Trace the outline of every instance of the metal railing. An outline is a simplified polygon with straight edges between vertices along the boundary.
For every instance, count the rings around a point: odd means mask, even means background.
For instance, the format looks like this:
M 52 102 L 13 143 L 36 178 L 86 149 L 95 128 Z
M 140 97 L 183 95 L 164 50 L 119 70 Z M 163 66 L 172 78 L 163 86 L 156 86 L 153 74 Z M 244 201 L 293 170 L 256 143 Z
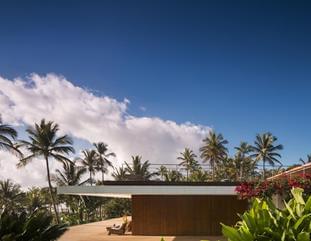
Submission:
M 241 177 L 239 171 L 241 170 L 238 168 L 236 168 L 236 175 L 233 179 L 232 176 L 233 178 L 232 172 L 231 175 L 229 174 L 222 174 L 223 178 L 220 179 L 223 181 L 252 181 L 260 179 L 262 179 L 263 173 L 263 164 L 261 163 L 257 163 L 251 172 L 244 170 L 243 171 Z M 167 170 L 172 171 L 177 171 L 183 175 L 185 178 L 187 173 L 187 172 L 183 166 L 182 166 L 178 163 L 150 163 L 150 166 L 149 171 L 152 172 L 159 172 L 160 167 L 162 166 L 167 168 Z M 289 165 L 274 165 L 274 166 L 266 164 L 265 167 L 266 174 L 266 178 L 285 172 L 289 167 L 292 167 Z M 199 165 L 202 171 L 205 171 L 212 175 L 212 169 L 210 165 L 206 163 L 199 163 Z M 160 175 L 157 179 L 161 179 Z M 232 165 L 231 167 L 231 172 L 232 170 Z M 132 166 L 132 164 L 128 165 Z M 218 169 L 219 172 L 219 168 L 215 168 Z M 219 181 L 219 176 L 218 179 Z

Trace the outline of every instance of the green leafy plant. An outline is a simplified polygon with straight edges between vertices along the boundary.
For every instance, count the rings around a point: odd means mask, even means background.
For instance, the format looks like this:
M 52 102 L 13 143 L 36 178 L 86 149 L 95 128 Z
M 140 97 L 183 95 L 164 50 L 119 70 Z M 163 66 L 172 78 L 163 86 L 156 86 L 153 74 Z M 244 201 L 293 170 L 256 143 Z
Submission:
M 65 223 L 70 226 L 75 225 L 81 224 L 79 217 L 79 213 L 62 213 L 60 217 L 62 223 Z
M 117 198 L 111 198 L 104 206 L 104 212 L 105 218 L 111 218 L 120 217 L 126 215 L 130 215 L 131 213 L 131 202 L 129 199 Z
M 237 223 L 236 227 L 227 226 L 222 224 L 223 235 L 228 238 L 229 241 L 266 241 L 270 240 L 291 241 L 310 241 L 311 225 L 311 197 L 310 195 L 306 202 L 303 197 L 303 189 L 299 188 L 293 188 L 291 191 L 293 198 L 286 202 L 285 202 L 285 208 L 282 210 L 277 209 L 273 203 L 269 200 L 254 199 L 250 210 L 239 216 L 242 220 Z
M 4 210 L 0 216 L 0 240 L 3 241 L 53 241 L 58 239 L 66 230 L 66 226 L 64 225 L 52 224 L 53 217 L 43 212 L 39 212 L 37 211 L 31 214 L 27 214 L 25 211 L 19 214 L 11 212 Z

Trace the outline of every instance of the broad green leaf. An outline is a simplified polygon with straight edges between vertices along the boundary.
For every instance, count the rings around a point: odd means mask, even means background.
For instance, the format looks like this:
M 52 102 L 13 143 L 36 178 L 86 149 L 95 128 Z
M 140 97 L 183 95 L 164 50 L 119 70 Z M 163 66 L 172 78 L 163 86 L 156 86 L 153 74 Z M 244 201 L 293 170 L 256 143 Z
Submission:
M 311 211 L 311 196 L 310 196 L 307 201 L 305 206 L 305 210 L 307 211 Z
M 292 217 L 295 218 L 295 216 L 294 212 L 290 206 L 290 204 L 285 202 L 284 203 L 286 207 L 286 208 Z
M 292 194 L 296 202 L 300 204 L 305 204 L 302 194 L 304 190 L 301 188 L 293 188 L 291 191 Z
M 310 241 L 310 233 L 308 232 L 302 232 L 298 234 L 297 241 Z
M 222 226 L 222 231 L 225 237 L 229 238 L 232 241 L 243 241 L 240 237 L 238 230 L 235 229 L 235 228 L 221 224 Z
M 303 216 L 298 219 L 294 226 L 294 230 L 295 228 L 297 230 L 300 225 L 306 218 L 311 216 L 311 212 L 310 214 L 307 214 Z

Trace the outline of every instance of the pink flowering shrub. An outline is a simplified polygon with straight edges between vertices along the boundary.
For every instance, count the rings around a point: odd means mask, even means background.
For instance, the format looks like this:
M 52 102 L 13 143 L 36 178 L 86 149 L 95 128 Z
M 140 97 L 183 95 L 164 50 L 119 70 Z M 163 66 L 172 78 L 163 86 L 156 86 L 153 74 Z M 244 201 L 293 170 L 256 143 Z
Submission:
M 267 198 L 271 198 L 275 194 L 281 195 L 286 199 L 290 198 L 291 189 L 298 187 L 304 189 L 304 195 L 311 195 L 311 175 L 301 175 L 294 177 L 290 178 L 289 176 L 283 176 L 277 179 L 273 180 L 267 180 L 259 182 L 244 182 L 240 184 L 240 185 L 236 187 L 236 191 L 241 199 L 249 199 L 255 197 Z

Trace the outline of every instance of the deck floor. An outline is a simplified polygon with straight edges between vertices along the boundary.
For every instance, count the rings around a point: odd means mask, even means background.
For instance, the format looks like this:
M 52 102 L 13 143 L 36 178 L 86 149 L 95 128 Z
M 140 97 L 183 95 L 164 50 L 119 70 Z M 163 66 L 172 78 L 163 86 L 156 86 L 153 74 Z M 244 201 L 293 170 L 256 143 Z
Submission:
M 160 241 L 162 236 L 136 236 L 129 234 L 118 236 L 120 235 L 107 235 L 106 227 L 115 224 L 122 224 L 122 218 L 113 219 L 81 225 L 70 227 L 69 230 L 57 241 Z M 222 239 L 222 237 L 195 236 L 175 236 L 164 237 L 165 241 L 196 241 L 207 240 L 214 241 Z

